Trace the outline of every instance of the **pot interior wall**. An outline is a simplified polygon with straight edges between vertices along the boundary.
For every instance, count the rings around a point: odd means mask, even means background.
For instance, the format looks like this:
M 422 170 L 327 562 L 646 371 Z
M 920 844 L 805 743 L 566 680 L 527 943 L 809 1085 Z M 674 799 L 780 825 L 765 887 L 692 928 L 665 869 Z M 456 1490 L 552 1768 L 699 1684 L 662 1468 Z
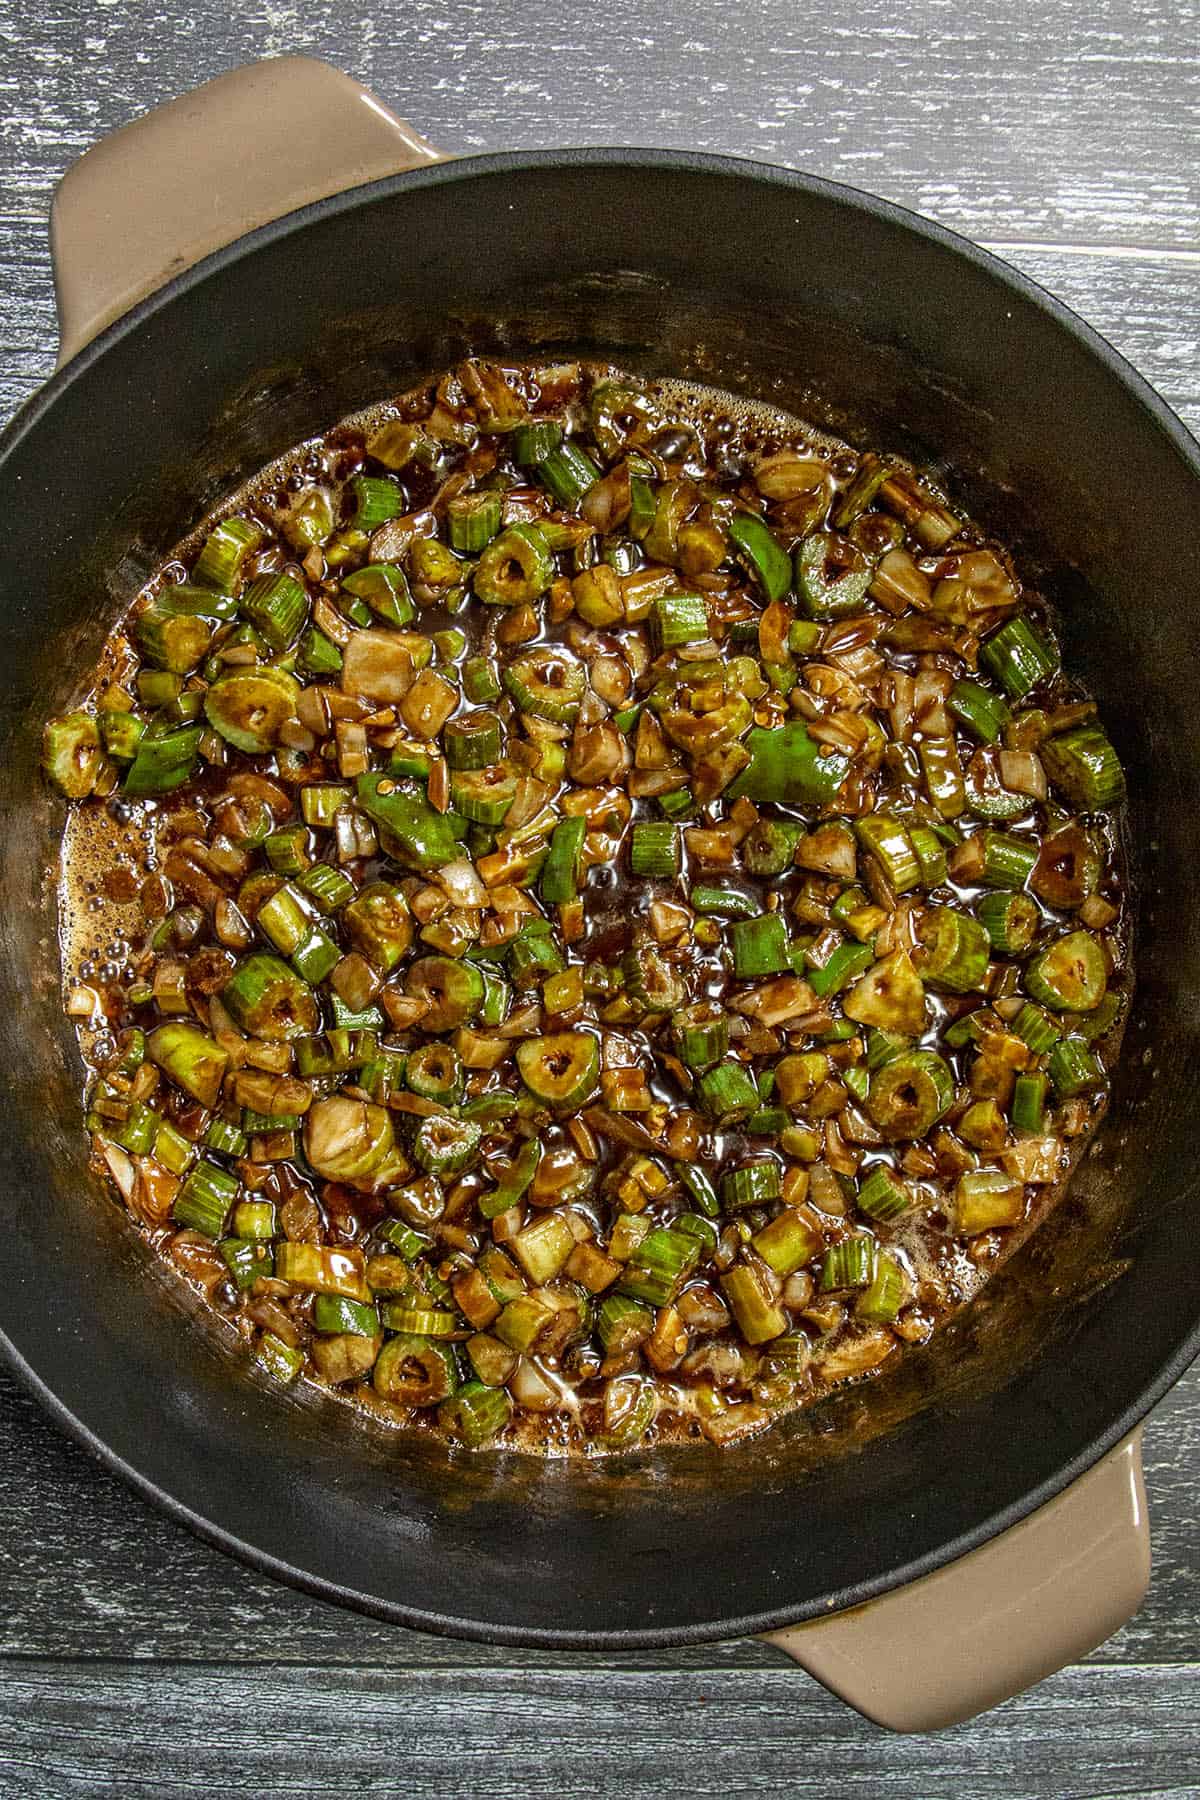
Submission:
M 11 1261 L 0 1325 L 75 1424 L 209 1533 L 309 1582 L 421 1623 L 519 1638 L 705 1635 L 852 1602 L 960 1547 L 1091 1456 L 1186 1353 L 1200 1317 L 1200 1266 L 1179 1249 L 1190 1238 L 1200 912 L 1191 902 L 1200 818 L 1189 803 L 1200 767 L 1191 594 L 1182 576 L 1200 539 L 1200 480 L 1172 431 L 1037 300 L 889 211 L 780 174 L 676 158 L 596 154 L 529 162 L 504 158 L 428 171 L 313 209 L 302 228 L 272 228 L 187 278 L 81 358 L 9 431 L 0 456 L 1 929 L 0 1053 L 9 1072 L 9 1128 L 0 1149 Z M 1010 540 L 1061 610 L 1068 658 L 1098 696 L 1129 770 L 1141 910 L 1140 985 L 1113 1110 L 1066 1203 L 963 1319 L 884 1378 L 839 1395 L 734 1454 L 696 1448 L 591 1467 L 507 1456 L 449 1457 L 434 1443 L 354 1426 L 340 1405 L 261 1389 L 211 1332 L 88 1178 L 77 1121 L 78 1061 L 58 1013 L 51 869 L 61 816 L 35 774 L 41 718 L 72 699 L 108 624 L 164 551 L 223 493 L 288 445 L 465 353 L 599 354 L 630 366 L 706 380 L 793 408 L 851 438 L 901 448 L 949 469 L 952 489 Z

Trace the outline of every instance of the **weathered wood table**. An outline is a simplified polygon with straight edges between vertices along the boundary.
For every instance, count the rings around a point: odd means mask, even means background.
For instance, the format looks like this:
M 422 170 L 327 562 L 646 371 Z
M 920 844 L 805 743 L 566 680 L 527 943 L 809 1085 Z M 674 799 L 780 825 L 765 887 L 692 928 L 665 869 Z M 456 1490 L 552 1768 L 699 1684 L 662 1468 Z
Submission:
M 1151 1420 L 1146 1442 L 1156 1562 L 1151 1594 L 1140 1616 L 1092 1657 L 972 1726 L 929 1739 L 892 1739 L 868 1726 L 766 1648 L 747 1642 L 625 1657 L 507 1651 L 429 1638 L 347 1614 L 252 1575 L 152 1512 L 53 1430 L 25 1396 L 0 1379 L 0 1449 L 6 1521 L 0 1540 L 0 1791 L 4 1796 L 303 1795 L 686 1794 L 1001 1796 L 1200 1795 L 1200 1369 L 1195 1369 Z M 306 50 L 347 67 L 449 151 L 595 142 L 689 146 L 776 160 L 873 189 L 994 247 L 1076 308 L 1124 351 L 1193 427 L 1200 428 L 1200 166 L 1197 110 L 1200 19 L 1190 0 L 1094 0 L 1087 6 L 1038 0 L 863 0 L 856 10 L 796 5 L 795 0 L 669 8 L 639 0 L 398 0 L 163 4 L 156 0 L 0 0 L 0 416 L 7 417 L 52 369 L 56 338 L 45 224 L 52 186 L 77 152 L 140 110 L 249 57 Z

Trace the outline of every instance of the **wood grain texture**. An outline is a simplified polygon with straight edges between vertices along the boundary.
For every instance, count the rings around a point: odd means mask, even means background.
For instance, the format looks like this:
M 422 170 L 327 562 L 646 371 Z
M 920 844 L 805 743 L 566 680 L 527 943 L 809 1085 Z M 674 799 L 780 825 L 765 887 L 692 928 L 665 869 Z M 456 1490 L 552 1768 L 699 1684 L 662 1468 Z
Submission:
M 1176 1800 L 1196 1796 L 1194 1750 L 1200 1731 L 1200 1694 L 1193 1676 L 1140 1667 L 1069 1670 L 994 1713 L 986 1735 L 967 1725 L 927 1738 L 865 1737 L 861 1722 L 821 1691 L 800 1693 L 786 1669 L 729 1669 L 701 1680 L 691 1671 L 663 1672 L 651 1681 L 638 1671 L 415 1670 L 398 1661 L 388 1670 L 229 1670 L 202 1663 L 187 1667 L 56 1664 L 7 1668 L 0 1731 L 0 1775 L 8 1793 L 57 1798 L 115 1792 L 127 1800 L 173 1795 L 292 1796 L 337 1800 L 348 1794 L 445 1794 L 456 1800 L 487 1800 L 507 1791 L 554 1800 L 593 1795 L 642 1797 L 686 1794 L 700 1800 L 734 1795 L 875 1797 L 883 1790 L 928 1800 L 985 1800 L 1022 1794 L 1082 1800 L 1115 1794 Z M 22 1723 L 31 1713 L 38 1718 L 34 1735 Z M 1078 1736 L 1087 1719 L 1086 1754 Z
M 1156 1568 L 1141 1614 L 1089 1660 L 994 1713 L 986 1725 L 921 1740 L 886 1739 L 754 1641 L 620 1657 L 519 1652 L 426 1637 L 360 1618 L 251 1574 L 151 1511 L 60 1435 L 23 1394 L 0 1376 L 0 1453 L 8 1515 L 0 1543 L 0 1796 L 338 1794 L 489 1795 L 514 1785 L 533 1795 L 879 1794 L 951 1800 L 1035 1794 L 1057 1800 L 1116 1795 L 1200 1796 L 1200 1369 L 1193 1369 L 1148 1424 L 1146 1446 Z M 704 0 L 674 10 L 643 0 L 372 0 L 373 4 L 253 0 L 238 10 L 206 0 L 173 9 L 151 0 L 0 0 L 0 419 L 7 418 L 52 370 L 56 340 L 45 222 L 53 184 L 76 153 L 135 113 L 251 56 L 303 51 L 339 62 L 448 150 L 617 142 L 687 146 L 772 159 L 881 192 L 997 248 L 1092 322 L 1200 430 L 1200 160 L 1197 156 L 1198 8 L 1189 1 L 1099 0 L 1087 8 L 1030 0 L 864 0 L 852 10 L 772 0 L 741 8 Z

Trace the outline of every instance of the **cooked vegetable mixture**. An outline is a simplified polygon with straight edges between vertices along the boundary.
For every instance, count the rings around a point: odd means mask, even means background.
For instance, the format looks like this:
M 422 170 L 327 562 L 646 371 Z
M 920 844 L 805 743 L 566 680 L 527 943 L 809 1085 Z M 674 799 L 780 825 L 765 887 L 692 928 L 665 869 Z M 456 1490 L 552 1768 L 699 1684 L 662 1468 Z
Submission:
M 473 360 L 269 468 L 149 583 L 108 646 L 89 704 L 46 726 L 45 771 L 70 799 L 63 895 L 69 1009 L 91 1069 L 86 1117 L 99 1163 L 153 1243 L 205 1294 L 270 1379 L 325 1382 L 390 1420 L 431 1422 L 457 1442 L 613 1450 L 690 1432 L 729 1444 L 930 1335 L 1046 1210 L 1103 1107 L 1128 987 L 1128 930 L 1115 823 L 1123 772 L 1093 705 L 1061 672 L 1052 628 L 1008 559 L 920 472 L 709 390 L 643 382 L 591 365 L 508 368 Z

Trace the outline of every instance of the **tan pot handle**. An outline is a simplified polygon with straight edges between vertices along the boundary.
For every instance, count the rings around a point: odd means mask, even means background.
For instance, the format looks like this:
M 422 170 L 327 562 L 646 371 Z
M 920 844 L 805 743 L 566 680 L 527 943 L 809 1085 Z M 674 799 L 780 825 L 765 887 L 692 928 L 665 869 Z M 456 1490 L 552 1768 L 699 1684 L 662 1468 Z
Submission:
M 1022 1691 L 1097 1647 L 1138 1610 L 1149 1582 L 1150 1552 L 1139 1430 L 1057 1498 L 994 1540 L 943 1569 L 861 1607 L 766 1636 L 830 1690 L 874 1722 L 902 1732 L 930 1731 L 961 1722 Z
M 55 193 L 51 218 L 51 240 L 60 331 L 60 366 L 107 326 L 171 277 L 253 229 L 313 201 L 398 171 L 440 160 L 438 152 L 352 78 L 319 60 L 295 56 L 241 66 L 144 115 L 100 141 L 70 168 Z

